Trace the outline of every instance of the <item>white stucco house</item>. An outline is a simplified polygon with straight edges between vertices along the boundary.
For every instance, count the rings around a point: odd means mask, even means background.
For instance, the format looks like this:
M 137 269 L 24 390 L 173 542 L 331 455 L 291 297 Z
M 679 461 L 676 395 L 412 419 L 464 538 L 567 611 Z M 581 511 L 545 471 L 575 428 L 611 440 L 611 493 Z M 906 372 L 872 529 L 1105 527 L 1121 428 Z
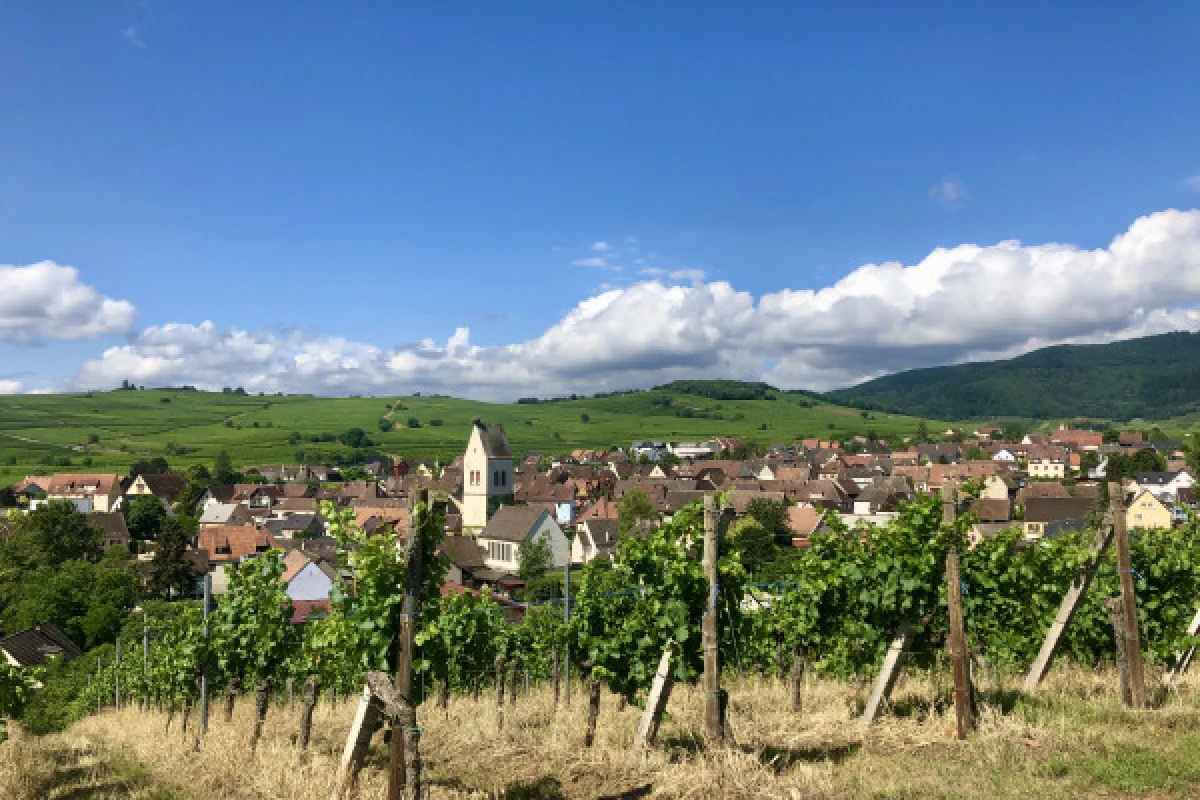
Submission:
M 316 562 L 299 550 L 290 550 L 284 560 L 284 572 L 282 578 L 287 585 L 287 594 L 294 601 L 328 600 L 336 578 L 336 571 L 325 561 Z
M 521 542 L 528 540 L 545 540 L 550 547 L 554 567 L 560 569 L 566 565 L 570 556 L 570 543 L 550 512 L 544 509 L 530 506 L 504 506 L 497 510 L 478 535 L 477 542 L 485 551 L 485 563 L 488 568 L 515 574 L 520 566 L 518 553 Z

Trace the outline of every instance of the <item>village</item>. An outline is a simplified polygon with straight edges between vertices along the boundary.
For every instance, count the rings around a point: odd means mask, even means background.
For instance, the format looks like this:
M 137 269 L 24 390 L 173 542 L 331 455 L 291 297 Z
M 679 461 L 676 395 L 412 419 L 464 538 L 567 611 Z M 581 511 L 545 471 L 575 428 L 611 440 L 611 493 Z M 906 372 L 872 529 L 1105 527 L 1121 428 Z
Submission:
M 474 420 L 462 455 L 444 465 L 384 457 L 372 458 L 344 480 L 336 467 L 308 465 L 249 465 L 242 473 L 258 481 L 191 488 L 185 474 L 142 472 L 131 478 L 115 474 L 60 474 L 28 477 L 6 491 L 18 514 L 56 501 L 69 503 L 104 533 L 104 549 L 130 549 L 145 586 L 152 584 L 156 541 L 132 536 L 127 522 L 135 504 L 157 500 L 164 515 L 190 520 L 184 558 L 194 582 L 178 599 L 198 598 L 206 575 L 213 595 L 225 593 L 231 567 L 275 547 L 285 551 L 285 581 L 297 624 L 327 614 L 333 588 L 346 573 L 319 507 L 324 501 L 351 510 L 355 525 L 369 534 L 386 525 L 406 537 L 411 494 L 423 489 L 447 500 L 442 553 L 450 563 L 442 593 L 491 591 L 518 620 L 526 602 L 537 598 L 526 590 L 527 580 L 611 556 L 622 537 L 671 519 L 678 510 L 708 495 L 721 494 L 737 514 L 745 515 L 756 503 L 774 505 L 787 530 L 772 531 L 779 547 L 806 548 L 812 535 L 836 520 L 848 528 L 888 522 L 906 500 L 974 485 L 972 542 L 1017 527 L 1027 542 L 1053 538 L 1094 524 L 1100 485 L 1116 476 L 1125 486 L 1127 529 L 1162 530 L 1184 522 L 1197 507 L 1195 477 L 1185 463 L 1180 441 L 1148 441 L 1138 432 L 1104 433 L 1067 427 L 1006 442 L 1000 429 L 946 430 L 943 442 L 889 442 L 861 435 L 845 443 L 812 439 L 770 447 L 762 457 L 731 458 L 748 450 L 739 439 L 718 438 L 699 442 L 636 441 L 624 450 L 576 450 L 561 454 L 527 453 L 516 459 L 503 426 Z M 539 565 L 521 563 L 536 556 Z

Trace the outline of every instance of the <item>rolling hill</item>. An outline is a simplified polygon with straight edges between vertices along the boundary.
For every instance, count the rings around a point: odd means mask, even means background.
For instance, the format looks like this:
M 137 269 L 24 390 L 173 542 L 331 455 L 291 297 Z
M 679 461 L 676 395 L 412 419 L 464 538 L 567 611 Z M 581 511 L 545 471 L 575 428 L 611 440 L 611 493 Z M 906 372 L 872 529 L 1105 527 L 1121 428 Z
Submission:
M 810 393 L 781 391 L 765 385 L 722 381 L 685 381 L 650 390 L 623 392 L 595 397 L 496 404 L 438 396 L 331 398 L 307 396 L 256 396 L 177 389 L 125 390 L 76 394 L 0 396 L 0 485 L 31 472 L 123 470 L 140 458 L 163 456 L 174 466 L 211 462 L 222 449 L 228 451 L 236 465 L 333 461 L 354 455 L 343 434 L 357 427 L 372 442 L 368 450 L 409 457 L 449 459 L 462 452 L 473 416 L 504 424 L 515 452 L 559 453 L 576 448 L 605 448 L 639 439 L 690 440 L 726 435 L 761 444 L 793 441 L 801 437 L 839 438 L 874 430 L 881 436 L 915 433 L 918 421 L 912 417 L 847 408 Z M 395 427 L 380 431 L 380 420 L 386 416 Z
M 1132 419 L 1163 420 L 1200 412 L 1200 334 L 1172 333 L 1099 345 L 1052 346 L 1008 360 L 913 370 L 875 379 L 850 388 L 829 392 L 827 398 L 839 403 L 940 419 L 985 419 L 1003 417 L 1046 419 L 1081 417 L 1127 421 Z

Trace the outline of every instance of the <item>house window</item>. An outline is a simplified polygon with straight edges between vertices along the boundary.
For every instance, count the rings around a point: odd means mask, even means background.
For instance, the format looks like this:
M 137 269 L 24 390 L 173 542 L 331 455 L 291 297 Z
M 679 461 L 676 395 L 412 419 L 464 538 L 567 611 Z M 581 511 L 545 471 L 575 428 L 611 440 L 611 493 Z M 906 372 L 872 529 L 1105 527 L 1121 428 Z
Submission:
M 1135 521 L 1141 521 L 1142 519 L 1142 515 L 1140 514 L 1135 514 L 1135 518 L 1134 516 Z

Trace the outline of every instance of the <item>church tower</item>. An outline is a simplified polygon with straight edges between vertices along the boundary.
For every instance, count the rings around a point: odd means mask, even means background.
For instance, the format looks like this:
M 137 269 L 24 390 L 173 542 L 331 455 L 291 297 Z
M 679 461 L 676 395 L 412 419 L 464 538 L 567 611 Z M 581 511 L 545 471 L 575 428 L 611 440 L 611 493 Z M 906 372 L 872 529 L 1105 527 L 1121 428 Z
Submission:
M 510 497 L 513 493 L 514 464 L 511 452 L 503 427 L 498 424 L 488 425 L 477 418 L 472 421 L 472 428 L 463 463 L 463 484 L 462 525 L 464 532 L 477 532 L 487 524 L 489 501 L 493 498 Z

